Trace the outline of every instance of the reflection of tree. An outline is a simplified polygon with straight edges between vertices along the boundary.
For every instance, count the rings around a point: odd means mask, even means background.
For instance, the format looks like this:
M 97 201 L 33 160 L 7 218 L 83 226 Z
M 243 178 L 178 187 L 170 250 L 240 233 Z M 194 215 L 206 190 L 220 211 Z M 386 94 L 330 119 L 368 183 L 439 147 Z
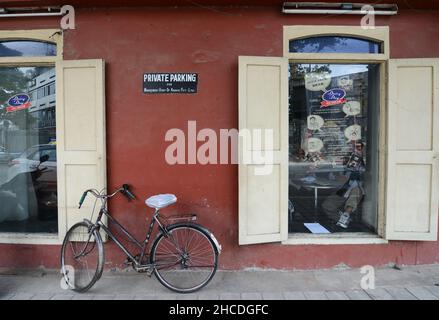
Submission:
M 1 43 L 0 44 L 0 55 L 1 57 L 12 56 L 21 56 L 22 54 L 21 52 L 13 49 L 8 48 L 8 47 Z
M 296 40 L 290 42 L 290 52 L 317 52 L 315 53 L 323 52 L 327 52 L 329 47 L 332 51 L 336 51 L 337 48 L 341 46 L 347 46 L 347 39 L 345 38 L 330 36 L 324 36 L 322 37 L 308 38 Z
M 23 72 L 20 68 L 9 67 L 7 68 L 0 68 L 0 120 L 6 119 L 12 121 L 13 124 L 17 126 L 21 129 L 29 128 L 29 125 L 35 124 L 36 118 L 29 116 L 27 110 L 22 110 L 9 113 L 6 112 L 7 103 L 9 99 L 16 94 L 22 93 L 27 91 L 27 84 L 29 79 L 27 73 Z
M 291 79 L 296 80 L 300 79 L 304 79 L 305 74 L 310 73 L 314 73 L 314 72 L 318 73 L 325 72 L 329 74 L 331 74 L 332 71 L 329 64 L 291 64 L 291 75 L 292 75 Z
M 24 73 L 18 68 L 13 68 L 7 67 L 9 68 L 0 68 L 0 101 L 2 108 L 0 111 L 0 117 L 3 117 L 6 110 L 7 102 L 9 98 L 18 93 L 22 93 L 22 90 L 26 89 L 27 81 Z

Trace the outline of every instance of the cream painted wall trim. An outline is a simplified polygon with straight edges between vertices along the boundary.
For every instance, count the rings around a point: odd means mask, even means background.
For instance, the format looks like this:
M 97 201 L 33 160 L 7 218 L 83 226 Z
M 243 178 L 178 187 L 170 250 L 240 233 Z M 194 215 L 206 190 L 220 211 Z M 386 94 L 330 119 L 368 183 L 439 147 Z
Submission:
M 57 44 L 57 55 L 52 57 L 0 57 L 0 67 L 15 66 L 55 66 L 55 63 L 63 59 L 63 37 L 61 29 L 35 29 L 33 30 L 0 30 L 0 41 L 11 40 L 37 40 L 50 42 Z M 61 241 L 58 234 L 44 234 L 22 233 L 0 233 L 0 243 L 33 244 L 57 244 Z
M 387 26 L 383 27 L 377 27 L 374 29 L 364 29 L 359 26 L 327 26 L 321 25 L 317 26 L 303 25 L 299 25 L 295 26 L 284 26 L 283 31 L 283 52 L 284 56 L 290 59 L 299 60 L 306 59 L 307 61 L 312 60 L 320 60 L 321 62 L 335 60 L 342 62 L 343 60 L 352 61 L 365 60 L 370 62 L 377 61 L 383 61 L 388 60 L 390 56 L 389 41 L 389 29 Z M 328 35 L 349 36 L 382 42 L 383 44 L 384 53 L 378 54 L 362 54 L 340 53 L 289 53 L 289 41 L 295 39 L 300 39 L 310 37 Z
M 439 191 L 439 58 L 427 58 L 423 59 L 397 59 L 389 61 L 388 138 L 388 163 L 386 211 L 387 216 L 386 231 L 386 238 L 392 240 L 405 240 L 436 241 L 438 229 Z

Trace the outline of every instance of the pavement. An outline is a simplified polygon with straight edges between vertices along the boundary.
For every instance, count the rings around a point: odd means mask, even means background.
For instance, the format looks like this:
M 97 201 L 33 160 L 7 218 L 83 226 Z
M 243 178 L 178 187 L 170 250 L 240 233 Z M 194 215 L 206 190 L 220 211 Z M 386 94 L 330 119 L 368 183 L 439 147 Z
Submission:
M 214 278 L 206 287 L 195 293 L 189 294 L 177 294 L 170 291 L 161 285 L 154 276 L 150 278 L 143 274 L 139 274 L 132 271 L 106 271 L 100 280 L 88 292 L 79 294 L 61 288 L 60 284 L 61 276 L 58 272 L 51 270 L 20 270 L 0 269 L 0 300 L 163 300 L 439 300 L 439 264 L 397 267 L 385 267 L 366 270 L 363 274 L 361 269 L 341 268 L 326 270 L 294 271 L 259 270 L 227 271 L 218 271 Z

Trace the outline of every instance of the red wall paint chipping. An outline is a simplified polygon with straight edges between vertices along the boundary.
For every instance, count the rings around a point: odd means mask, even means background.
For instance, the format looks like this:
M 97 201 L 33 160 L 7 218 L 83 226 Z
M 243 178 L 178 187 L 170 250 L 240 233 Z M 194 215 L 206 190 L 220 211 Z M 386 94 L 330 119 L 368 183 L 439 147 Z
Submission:
M 156 193 L 171 192 L 178 196 L 179 203 L 163 213 L 197 212 L 201 223 L 213 231 L 223 246 L 220 264 L 222 269 L 238 269 L 252 267 L 290 269 L 326 268 L 341 264 L 356 267 L 367 264 L 380 265 L 391 263 L 410 264 L 439 262 L 439 242 L 392 242 L 387 245 L 324 245 L 291 246 L 272 244 L 238 246 L 238 193 L 236 165 L 188 165 L 170 166 L 165 163 L 164 152 L 169 143 L 164 140 L 165 132 L 172 127 L 186 131 L 187 120 L 196 120 L 198 129 L 212 128 L 218 133 L 221 128 L 236 128 L 238 123 L 237 84 L 238 55 L 282 56 L 282 25 L 358 25 L 361 17 L 335 16 L 304 16 L 282 15 L 279 8 L 240 9 L 218 8 L 214 10 L 161 8 L 147 9 L 125 9 L 76 10 L 76 30 L 66 30 L 64 38 L 64 59 L 103 58 L 106 62 L 107 146 L 108 184 L 111 189 L 126 182 L 133 184 L 133 190 L 140 199 Z M 377 25 L 390 25 L 391 58 L 439 57 L 439 34 L 439 11 L 401 11 L 396 17 L 377 17 Z M 43 245 L 4 245 L 0 246 L 0 267 L 29 267 L 44 266 L 50 268 L 59 268 L 59 246 Z M 198 93 L 193 95 L 143 95 L 142 90 L 142 76 L 144 72 L 195 72 L 199 74 Z M 147 217 L 152 216 L 141 200 L 128 203 L 123 197 L 110 202 L 110 211 L 140 238 L 144 236 Z M 0 20 L 0 29 L 54 28 L 58 26 L 58 19 L 35 18 Z M 125 257 L 109 242 L 106 246 L 107 267 L 121 267 Z

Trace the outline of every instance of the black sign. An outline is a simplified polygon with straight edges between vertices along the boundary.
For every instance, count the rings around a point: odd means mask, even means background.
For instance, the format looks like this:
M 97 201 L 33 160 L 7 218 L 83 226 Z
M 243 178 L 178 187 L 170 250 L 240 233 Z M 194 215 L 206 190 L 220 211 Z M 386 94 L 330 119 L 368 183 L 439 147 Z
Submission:
M 193 93 L 197 93 L 198 74 L 194 73 L 145 73 L 143 77 L 143 92 L 149 94 L 185 93 L 188 94 Z

